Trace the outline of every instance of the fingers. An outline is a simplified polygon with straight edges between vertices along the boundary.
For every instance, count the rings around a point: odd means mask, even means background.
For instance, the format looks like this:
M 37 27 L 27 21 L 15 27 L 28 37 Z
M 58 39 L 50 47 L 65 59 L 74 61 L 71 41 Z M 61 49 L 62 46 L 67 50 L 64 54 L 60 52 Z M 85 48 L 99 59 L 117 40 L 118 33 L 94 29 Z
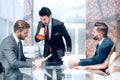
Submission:
M 37 67 L 42 67 L 45 62 L 44 59 L 38 59 L 34 61 L 34 66 Z
M 65 55 L 68 55 L 66 56 L 70 55 L 70 52 L 65 52 Z
M 79 66 L 78 65 L 79 62 L 76 60 L 70 59 L 68 63 L 71 67 Z
M 69 60 L 68 64 L 72 67 L 74 67 L 75 63 L 73 62 L 75 61 Z
M 106 69 L 105 72 L 106 74 L 110 74 L 110 73 L 109 69 Z

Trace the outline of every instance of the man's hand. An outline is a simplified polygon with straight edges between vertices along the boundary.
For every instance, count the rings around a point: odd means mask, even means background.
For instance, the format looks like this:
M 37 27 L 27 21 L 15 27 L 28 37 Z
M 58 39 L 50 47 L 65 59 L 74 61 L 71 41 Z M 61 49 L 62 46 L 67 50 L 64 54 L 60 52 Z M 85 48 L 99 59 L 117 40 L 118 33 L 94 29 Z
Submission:
M 44 59 L 38 59 L 34 61 L 33 64 L 34 66 L 38 68 L 38 67 L 42 67 L 45 62 Z
M 79 65 L 79 61 L 75 59 L 70 59 L 68 63 L 71 67 L 74 67 Z
M 65 52 L 65 55 L 68 55 L 66 56 L 70 55 L 70 52 Z

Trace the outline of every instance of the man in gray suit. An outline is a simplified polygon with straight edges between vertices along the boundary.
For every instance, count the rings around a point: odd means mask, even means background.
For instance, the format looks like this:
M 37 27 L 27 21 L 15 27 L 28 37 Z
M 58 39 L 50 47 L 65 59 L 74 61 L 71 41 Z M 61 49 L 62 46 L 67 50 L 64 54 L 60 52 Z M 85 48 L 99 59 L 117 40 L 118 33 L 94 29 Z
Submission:
M 3 66 L 5 70 L 5 75 L 4 80 L 23 80 L 23 75 L 20 71 L 19 68 L 30 67 L 34 66 L 33 65 L 37 67 L 39 67 L 44 63 L 40 60 L 36 60 L 33 62 L 32 63 L 32 59 L 29 59 L 24 56 L 22 49 L 20 50 L 22 51 L 19 51 L 18 44 L 18 42 L 25 39 L 28 35 L 28 33 L 30 26 L 28 23 L 22 20 L 19 20 L 15 23 L 14 28 L 14 33 L 11 34 L 4 39 L 0 45 L 0 61 L 1 61 Z M 19 53 L 20 52 L 22 53 Z

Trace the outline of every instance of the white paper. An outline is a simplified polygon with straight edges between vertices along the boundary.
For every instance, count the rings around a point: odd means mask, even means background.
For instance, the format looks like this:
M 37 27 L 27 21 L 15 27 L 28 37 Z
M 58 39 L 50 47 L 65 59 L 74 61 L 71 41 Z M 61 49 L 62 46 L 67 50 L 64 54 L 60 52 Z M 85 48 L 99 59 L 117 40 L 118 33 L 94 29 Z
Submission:
M 71 69 L 65 69 L 63 72 L 63 73 L 68 74 L 78 74 L 82 73 L 86 74 L 90 74 L 90 72 L 89 71 L 80 69 L 81 70 Z

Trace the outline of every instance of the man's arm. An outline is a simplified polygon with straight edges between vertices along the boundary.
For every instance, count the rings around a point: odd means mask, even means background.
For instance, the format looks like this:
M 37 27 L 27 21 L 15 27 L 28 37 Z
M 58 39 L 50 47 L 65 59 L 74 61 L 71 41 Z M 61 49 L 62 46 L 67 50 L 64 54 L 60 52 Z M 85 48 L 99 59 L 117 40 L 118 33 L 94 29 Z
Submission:
M 83 66 L 79 66 L 73 68 L 80 69 L 104 69 L 108 66 L 108 62 L 106 60 L 104 63 L 93 65 Z
M 36 66 L 37 67 L 37 66 L 41 66 L 41 63 L 42 61 L 41 60 L 36 60 L 33 62 L 33 60 L 32 59 L 27 59 L 26 61 L 19 61 L 19 60 L 17 60 L 17 57 L 16 54 L 18 54 L 16 53 L 14 45 L 13 45 L 14 43 L 12 42 L 11 43 L 6 43 L 7 45 L 4 45 L 3 52 L 7 61 L 12 68 L 24 68 L 24 67 L 32 67 L 32 66 Z M 34 64 L 33 64 L 34 63 Z
M 79 69 L 104 69 L 108 67 L 110 58 L 113 53 L 114 51 L 115 53 L 115 47 L 114 45 L 110 53 L 107 58 L 103 63 L 94 65 L 82 66 L 81 65 L 74 68 Z
M 106 42 L 104 41 L 100 46 L 100 48 L 96 50 L 96 51 L 93 57 L 85 59 L 81 59 L 79 63 L 79 65 L 84 66 L 90 65 L 94 65 L 102 63 L 105 61 L 111 50 L 113 45 L 112 42 Z
M 61 26 L 61 30 L 60 30 L 62 35 L 64 36 L 66 43 L 67 48 L 67 52 L 71 52 L 72 48 L 72 45 L 71 38 L 67 30 L 64 25 L 64 23 L 62 23 Z
M 95 64 L 95 61 L 93 57 L 89 58 L 83 59 L 80 59 L 79 65 L 84 66 L 91 65 Z
M 21 61 L 17 60 L 17 58 L 15 54 L 16 54 L 13 49 L 7 48 L 6 49 L 8 50 L 4 50 L 4 54 L 7 60 L 11 67 L 16 68 L 30 67 L 32 67 L 32 59 L 27 60 L 25 61 Z M 8 47 L 9 47 L 9 46 L 8 45 Z

